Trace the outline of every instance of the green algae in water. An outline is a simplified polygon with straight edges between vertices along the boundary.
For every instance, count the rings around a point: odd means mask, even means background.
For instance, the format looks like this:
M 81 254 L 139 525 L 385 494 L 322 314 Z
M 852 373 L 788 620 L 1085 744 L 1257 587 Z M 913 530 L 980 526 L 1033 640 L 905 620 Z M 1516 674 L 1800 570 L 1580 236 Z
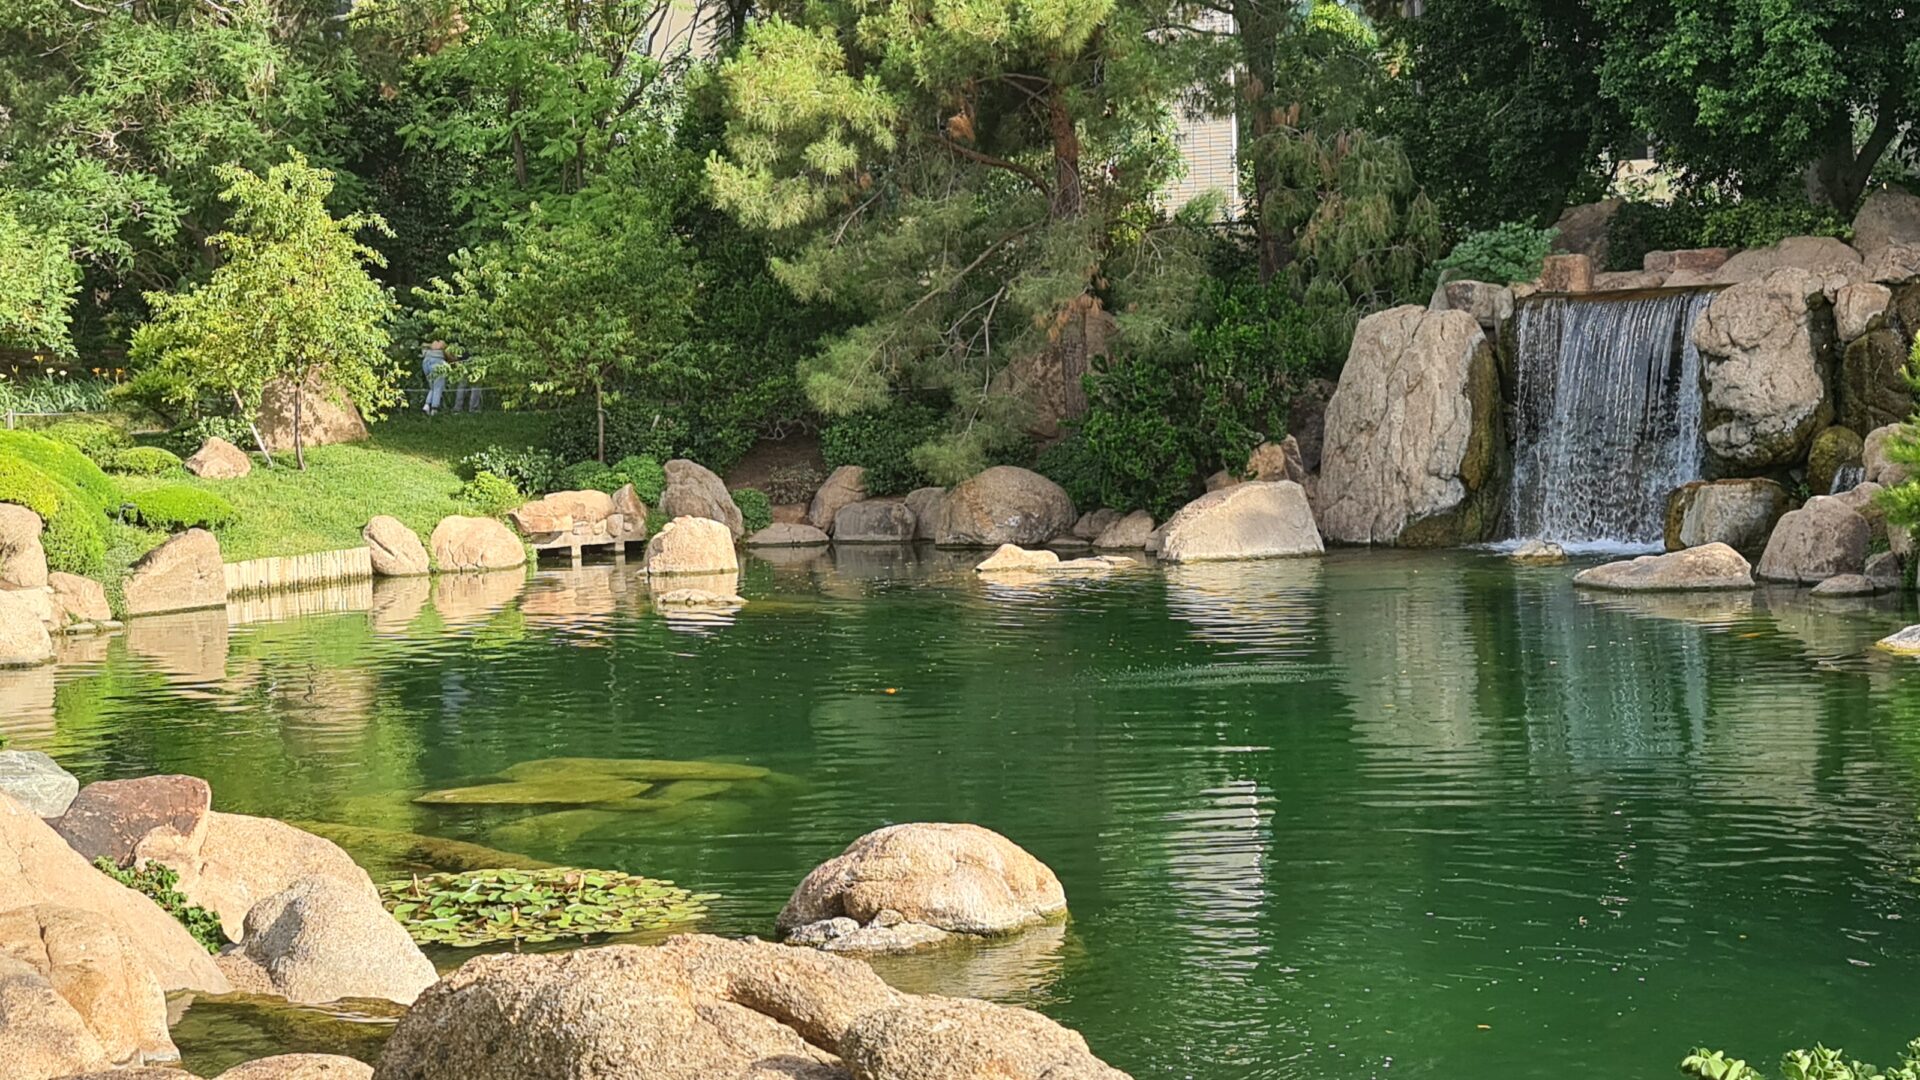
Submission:
M 530 870 L 552 868 L 552 863 L 473 843 L 408 832 L 332 822 L 294 821 L 291 825 L 340 845 L 361 864 L 377 873 L 458 872 L 503 868 Z
M 588 805 L 632 798 L 649 790 L 653 785 L 640 781 L 619 779 L 602 775 L 578 775 L 569 777 L 555 776 L 532 780 L 485 784 L 435 791 L 419 796 L 415 802 L 432 805 L 493 805 L 516 806 L 559 805 Z
M 554 868 L 545 870 L 494 869 L 457 874 L 440 874 L 389 882 L 379 888 L 383 903 L 419 943 L 469 947 L 506 943 L 544 943 L 567 938 L 625 934 L 692 923 L 703 917 L 714 894 L 696 894 L 665 881 L 611 871 Z
M 769 776 L 770 770 L 763 767 L 725 762 L 575 757 L 558 757 L 520 762 L 502 771 L 502 776 L 515 782 L 576 781 L 594 776 L 647 781 L 702 781 L 735 782 L 759 780 Z

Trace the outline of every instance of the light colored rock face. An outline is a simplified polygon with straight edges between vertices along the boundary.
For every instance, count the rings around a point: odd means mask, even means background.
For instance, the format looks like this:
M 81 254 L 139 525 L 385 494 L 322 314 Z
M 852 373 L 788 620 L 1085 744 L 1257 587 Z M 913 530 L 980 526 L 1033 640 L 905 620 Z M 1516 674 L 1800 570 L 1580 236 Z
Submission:
M 25 591 L 0 590 L 0 668 L 32 667 L 53 660 L 53 646 L 43 614 L 44 603 L 36 605 L 31 598 L 36 594 Z M 45 593 L 38 596 L 44 601 Z
M 377 893 L 369 876 L 337 845 L 277 820 L 244 815 L 210 812 L 198 843 L 182 856 L 164 861 L 180 874 L 179 890 L 193 903 L 217 914 L 229 940 L 242 941 L 249 912 L 260 902 L 302 880 L 327 876 L 377 901 Z
M 1770 247 L 1745 251 L 1733 256 L 1713 274 L 1712 282 L 1716 284 L 1740 284 L 1765 278 L 1782 269 L 1792 269 L 1806 272 L 1821 282 L 1821 290 L 1835 290 L 1847 283 L 1865 279 L 1865 266 L 1858 251 L 1838 239 L 1823 237 L 1789 237 Z
M 25 963 L 0 956 L 0 1074 L 12 1080 L 48 1080 L 107 1068 L 112 1062 L 79 1013 L 53 988 L 46 978 Z
M 1910 284 L 1920 277 L 1920 244 L 1891 246 L 1867 260 L 1864 276 L 1867 280 L 1896 287 Z
M 1568 559 L 1566 552 L 1560 545 L 1552 542 L 1535 539 L 1526 541 L 1509 553 L 1509 560 L 1520 565 L 1545 566 L 1564 564 Z
M 1844 574 L 1827 578 L 1812 589 L 1811 594 L 1817 597 L 1852 598 L 1871 596 L 1881 592 L 1883 587 L 1865 574 Z
M 290 1054 L 255 1060 L 239 1065 L 218 1075 L 214 1080 L 372 1080 L 373 1067 L 354 1059 L 333 1055 L 311 1054 Z
M 1512 291 L 1506 286 L 1474 281 L 1450 281 L 1443 286 L 1442 295 L 1444 306 L 1439 310 L 1461 310 L 1473 316 L 1486 332 L 1491 333 L 1513 317 L 1514 299 Z
M 717 521 L 729 528 L 730 540 L 740 538 L 744 533 L 744 519 L 720 477 L 699 464 L 687 459 L 672 459 L 664 465 L 666 484 L 659 507 L 669 518 L 694 517 Z
M 910 543 L 914 538 L 917 523 L 913 513 L 901 500 L 870 500 L 843 505 L 835 516 L 832 536 L 835 543 Z
M 1357 544 L 1457 544 L 1486 538 L 1497 514 L 1499 384 L 1492 355 L 1479 325 L 1462 312 L 1430 313 L 1417 307 L 1401 307 L 1367 317 L 1359 324 L 1341 381 L 1327 408 L 1318 495 L 1319 524 L 1328 540 Z
M 1706 380 L 1705 418 L 1707 447 L 1721 461 L 1740 468 L 1766 468 L 1799 462 L 1815 432 L 1830 420 L 1832 408 L 1811 329 L 1809 303 L 1817 303 L 1822 289 L 1817 278 L 1804 270 L 1781 269 L 1718 293 L 1694 327 L 1694 341 L 1702 353 Z
M 849 465 L 836 468 L 817 490 L 809 504 L 807 519 L 814 527 L 831 534 L 834 530 L 835 517 L 843 507 L 866 499 L 865 468 Z
M 1888 451 L 1892 441 L 1905 425 L 1897 423 L 1890 423 L 1870 431 L 1863 440 L 1862 459 L 1865 473 L 1864 480 L 1891 487 L 1904 483 L 1910 477 L 1907 468 L 1892 459 Z
M 933 540 L 941 546 L 995 548 L 1003 544 L 1037 546 L 1070 530 L 1079 517 L 1069 495 L 1056 483 L 1032 471 L 1011 466 L 994 466 L 950 489 L 934 510 Z
M 404 929 L 368 891 L 331 877 L 307 877 L 259 902 L 247 915 L 239 956 L 266 976 L 275 993 L 295 1003 L 318 1004 L 349 998 L 387 999 L 408 1005 L 438 978 L 435 970 Z
M 919 997 L 869 1013 L 853 1023 L 838 1048 L 856 1080 L 976 1080 L 980 1078 L 1015 1080 L 1129 1080 L 1126 1074 L 1095 1058 L 1082 1036 L 1034 1012 L 970 999 Z
M 747 547 L 801 547 L 825 545 L 830 539 L 825 532 L 809 524 L 789 523 L 775 523 L 747 537 L 743 542 Z
M 126 611 L 131 616 L 224 606 L 227 598 L 225 572 L 218 542 L 212 533 L 201 529 L 192 529 L 172 537 L 145 555 L 134 564 L 124 584 Z
M 1145 511 L 1133 511 L 1110 525 L 1094 538 L 1093 545 L 1096 549 L 1109 550 L 1143 550 L 1148 537 L 1155 529 L 1155 522 L 1151 514 Z
M 150 859 L 173 863 L 199 847 L 204 838 L 211 801 L 210 786 L 201 778 L 175 774 L 94 783 L 82 788 L 64 815 L 52 824 L 68 845 L 90 863 L 103 857 L 123 867 Z
M 686 934 L 656 948 L 616 946 L 553 954 L 478 956 L 427 991 L 399 1022 L 375 1069 L 376 1080 L 837 1080 L 848 1080 L 832 1052 L 854 1019 L 902 999 L 863 963 L 780 946 Z
M 1860 337 L 1881 324 L 1892 302 L 1892 291 L 1884 285 L 1868 282 L 1862 282 L 1847 285 L 1838 290 L 1834 303 L 1836 328 L 1841 341 L 1848 342 Z
M 488 571 L 517 568 L 525 565 L 526 555 L 524 546 L 507 526 L 495 519 L 451 515 L 439 521 L 430 537 L 430 544 L 437 569 L 442 572 Z
M 54 572 L 47 576 L 55 613 L 54 621 L 58 626 L 81 622 L 103 622 L 113 618 L 103 585 L 88 578 L 63 572 Z
M 1814 584 L 1838 575 L 1862 573 L 1872 532 L 1870 523 L 1842 498 L 1818 495 L 1780 519 L 1755 570 L 1758 577 L 1772 581 Z
M 380 515 L 371 519 L 363 529 L 363 538 L 369 548 L 374 575 L 385 577 L 404 577 L 426 575 L 430 570 L 429 557 L 425 546 L 413 531 L 397 519 L 390 516 Z
M 1907 339 L 1894 329 L 1883 327 L 1873 330 L 1847 345 L 1839 363 L 1836 381 L 1836 418 L 1838 423 L 1858 431 L 1870 431 L 1876 427 L 1902 422 L 1912 413 L 1914 402 L 1913 390 L 1906 381 L 1906 368 L 1909 352 Z
M 1889 190 L 1881 190 L 1869 195 L 1863 202 L 1854 220 L 1854 246 L 1869 259 L 1894 246 L 1920 246 L 1920 196 Z
M 57 818 L 67 811 L 79 790 L 78 781 L 45 753 L 37 751 L 0 750 L 0 791 L 42 818 Z
M 1669 551 L 1721 543 L 1743 552 L 1761 552 L 1776 522 L 1788 509 L 1789 497 L 1782 485 L 1768 479 L 1741 479 L 1717 481 L 1697 481 L 1677 489 L 1669 499 L 1665 541 Z
M 39 516 L 29 509 L 14 504 L 0 503 L 0 586 L 21 589 L 39 588 L 48 584 L 49 576 L 42 539 L 43 524 Z
M 1639 271 L 1603 272 L 1594 274 L 1593 287 L 1595 291 L 1626 291 L 1652 289 L 1661 287 L 1666 283 L 1667 275 L 1660 272 L 1641 270 Z
M 183 467 L 190 473 L 205 479 L 235 479 L 249 475 L 252 470 L 251 460 L 246 453 L 230 442 L 216 436 L 206 439 L 198 450 L 183 462 Z
M 916 521 L 915 540 L 934 540 L 935 520 L 939 504 L 946 494 L 946 489 L 938 487 L 927 487 L 913 490 L 905 498 L 905 504 L 915 515 Z
M 104 917 L 89 912 L 52 905 L 36 905 L 0 912 L 0 956 L 19 962 L 37 973 L 77 1013 L 110 1061 L 120 1063 L 174 1061 L 180 1056 L 168 1034 L 166 1000 L 160 985 L 118 927 Z M 0 1022 L 0 1042 L 5 1042 L 4 1022 Z
M 42 903 L 79 909 L 99 915 L 112 924 L 134 948 L 165 991 L 196 990 L 221 994 L 231 988 L 208 954 L 178 922 L 145 897 L 119 885 L 95 869 L 42 819 L 9 797 L 0 794 L 0 911 Z
M 1072 535 L 1076 538 L 1090 542 L 1094 540 L 1115 523 L 1121 520 L 1125 515 L 1120 511 L 1109 508 L 1102 508 L 1083 513 L 1073 526 Z
M 992 934 L 1010 932 L 1065 911 L 1065 892 L 1052 871 L 1013 842 L 989 830 L 969 824 L 914 823 L 883 828 L 857 839 L 839 856 L 817 867 L 799 886 L 778 916 L 777 926 L 782 932 L 831 918 L 846 917 L 866 926 L 890 911 L 901 920 L 955 933 Z
M 646 569 L 650 575 L 734 573 L 739 569 L 733 541 L 734 535 L 725 524 L 706 517 L 679 517 L 668 523 L 648 542 L 646 550 Z
M 1539 285 L 1540 291 L 1551 293 L 1581 294 L 1592 291 L 1594 287 L 1594 275 L 1593 262 L 1588 256 L 1577 254 L 1548 255 L 1543 263 Z
M 1876 642 L 1876 647 L 1886 651 L 1904 655 L 1920 655 L 1920 625 L 1912 625 Z
M 1573 578 L 1576 586 L 1607 591 L 1679 591 L 1749 589 L 1754 586 L 1750 563 L 1729 545 L 1712 543 L 1662 555 L 1650 555 L 1607 564 L 1582 571 Z
M 1300 485 L 1287 481 L 1271 482 L 1253 481 L 1205 494 L 1178 511 L 1167 524 L 1159 555 L 1168 562 L 1218 561 L 1319 555 L 1325 551 L 1305 494 Z
M 362 441 L 370 437 L 363 418 L 344 392 L 311 378 L 300 397 L 300 442 L 307 447 Z M 291 380 L 279 379 L 267 385 L 262 391 L 258 428 L 268 448 L 275 453 L 294 449 L 294 427 L 295 385 Z
M 1643 270 L 1665 274 L 1680 272 L 1710 274 L 1724 265 L 1731 255 L 1729 249 L 1717 247 L 1668 251 L 1649 251 L 1643 257 Z
M 746 603 L 745 599 L 732 592 L 719 592 L 695 588 L 681 588 L 652 593 L 652 601 L 656 607 L 695 609 L 737 609 Z

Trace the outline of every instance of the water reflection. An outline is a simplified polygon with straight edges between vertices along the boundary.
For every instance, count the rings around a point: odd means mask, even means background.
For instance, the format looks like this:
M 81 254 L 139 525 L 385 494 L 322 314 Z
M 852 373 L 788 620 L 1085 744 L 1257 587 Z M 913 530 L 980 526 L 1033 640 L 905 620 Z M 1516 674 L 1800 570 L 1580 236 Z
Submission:
M 432 606 L 448 629 L 482 623 L 516 599 L 527 586 L 527 576 L 520 570 L 440 575 L 432 579 Z

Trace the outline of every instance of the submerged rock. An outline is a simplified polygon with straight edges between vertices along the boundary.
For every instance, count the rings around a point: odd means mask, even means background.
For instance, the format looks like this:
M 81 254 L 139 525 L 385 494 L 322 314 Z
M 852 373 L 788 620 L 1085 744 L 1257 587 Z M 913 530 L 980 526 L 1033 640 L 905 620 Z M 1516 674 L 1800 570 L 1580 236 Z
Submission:
M 1508 554 L 1509 560 L 1517 564 L 1535 566 L 1548 566 L 1564 564 L 1568 558 L 1564 549 L 1557 543 L 1535 539 L 1525 542 Z
M 1101 573 L 1136 565 L 1134 560 L 1113 556 L 1093 556 L 1067 560 L 1062 560 L 1057 552 L 1047 549 L 1025 549 L 1009 543 L 997 549 L 990 557 L 975 566 L 975 572 L 984 575 Z
M 1303 488 L 1289 481 L 1268 482 L 1252 481 L 1208 493 L 1181 508 L 1166 525 L 1159 554 L 1167 562 L 1219 561 L 1319 555 L 1325 551 Z
M 1920 655 L 1920 625 L 1911 625 L 1876 642 L 1876 648 L 1904 655 Z
M 696 588 L 683 588 L 656 592 L 651 596 L 655 607 L 680 608 L 736 609 L 745 605 L 746 600 L 736 594 L 722 593 Z
M 694 780 L 737 782 L 761 780 L 772 774 L 766 767 L 735 763 L 685 760 L 561 757 L 530 760 L 518 763 L 502 771 L 502 776 L 516 781 L 567 780 L 596 775 L 636 780 L 659 781 Z
M 1750 564 L 1734 549 L 1722 543 L 1713 543 L 1662 555 L 1651 555 L 1610 563 L 1582 571 L 1573 578 L 1575 586 L 1610 591 L 1675 591 L 1749 589 L 1754 587 Z
M 416 798 L 415 802 L 431 805 L 493 805 L 516 806 L 558 805 L 587 805 L 634 797 L 648 790 L 651 785 L 645 782 L 600 775 L 583 775 L 485 784 L 429 792 Z

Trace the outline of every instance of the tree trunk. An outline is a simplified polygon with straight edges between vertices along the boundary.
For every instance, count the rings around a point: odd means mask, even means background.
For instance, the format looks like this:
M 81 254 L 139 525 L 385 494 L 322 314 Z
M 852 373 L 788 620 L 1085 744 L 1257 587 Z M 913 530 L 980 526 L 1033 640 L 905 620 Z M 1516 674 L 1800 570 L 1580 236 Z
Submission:
M 606 417 L 604 403 L 604 393 L 601 386 L 595 385 L 597 437 L 597 460 L 604 465 L 607 461 L 606 444 Z
M 1081 147 L 1073 118 L 1067 107 L 1064 90 L 1056 82 L 1048 96 L 1048 122 L 1054 158 L 1054 187 L 1051 210 L 1052 217 L 1057 220 L 1079 217 L 1084 210 L 1084 193 L 1080 169 Z
M 305 382 L 304 377 L 294 390 L 293 435 L 297 468 L 303 473 L 306 469 L 304 455 L 302 422 Z
M 257 425 L 257 417 L 246 416 L 246 410 L 244 402 L 237 389 L 230 389 L 237 412 L 248 420 L 250 430 L 268 468 L 273 468 L 274 464 L 271 454 Z
M 1862 198 L 1876 166 L 1900 131 L 1903 97 L 1892 91 L 1877 106 L 1876 124 L 1863 145 L 1856 150 L 1853 141 L 1854 127 L 1850 116 L 1837 117 L 1827 130 L 1822 154 L 1806 167 L 1804 177 L 1805 191 L 1810 201 L 1850 216 Z

